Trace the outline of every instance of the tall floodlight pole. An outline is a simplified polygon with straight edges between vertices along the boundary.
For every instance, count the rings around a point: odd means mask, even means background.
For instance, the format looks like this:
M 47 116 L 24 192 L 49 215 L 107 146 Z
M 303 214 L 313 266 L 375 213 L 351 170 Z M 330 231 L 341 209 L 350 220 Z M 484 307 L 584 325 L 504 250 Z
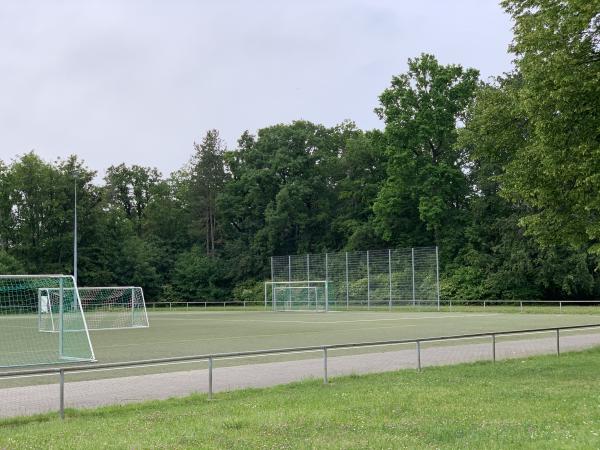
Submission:
M 77 286 L 77 279 L 78 281 L 77 272 L 77 256 L 78 252 L 77 243 L 77 235 L 78 237 L 77 224 L 78 220 L 77 219 L 77 172 L 75 172 L 74 179 L 74 221 L 73 244 L 73 274 L 75 283 Z

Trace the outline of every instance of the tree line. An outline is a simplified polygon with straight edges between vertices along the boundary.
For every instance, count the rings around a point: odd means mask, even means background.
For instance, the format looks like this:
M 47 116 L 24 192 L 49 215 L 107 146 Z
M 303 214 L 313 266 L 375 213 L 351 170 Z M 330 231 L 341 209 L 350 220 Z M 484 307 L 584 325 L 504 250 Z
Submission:
M 332 127 L 300 120 L 243 133 L 234 149 L 227 149 L 216 130 L 210 130 L 194 148 L 189 163 L 166 177 L 154 168 L 122 164 L 109 167 L 101 184 L 94 182 L 97 173 L 76 156 L 47 163 L 31 152 L 0 164 L 0 273 L 67 273 L 72 271 L 73 190 L 78 192 L 80 285 L 141 285 L 151 300 L 259 300 L 262 281 L 268 278 L 270 255 L 437 245 L 441 249 L 442 297 L 456 299 L 597 298 L 600 291 L 600 10 L 598 1 L 506 0 L 501 4 L 514 20 L 514 37 L 510 50 L 514 56 L 514 71 L 483 82 L 476 69 L 442 63 L 428 53 L 409 60 L 407 72 L 393 77 L 388 88 L 381 93 L 376 113 L 383 123 L 382 130 L 362 130 L 349 120 Z

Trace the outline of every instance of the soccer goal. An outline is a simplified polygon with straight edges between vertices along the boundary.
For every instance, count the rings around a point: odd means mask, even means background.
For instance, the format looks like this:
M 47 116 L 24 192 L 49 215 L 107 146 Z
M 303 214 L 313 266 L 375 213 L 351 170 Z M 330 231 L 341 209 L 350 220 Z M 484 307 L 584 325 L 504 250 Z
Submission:
M 100 330 L 134 328 L 147 328 L 149 324 L 143 291 L 141 287 L 79 287 L 78 290 L 82 308 L 86 318 L 88 329 L 93 330 Z M 55 332 L 59 329 L 54 312 L 60 301 L 60 292 L 55 288 L 40 288 L 38 292 L 39 310 L 39 331 Z
M 265 282 L 265 306 L 271 305 L 273 311 L 327 311 L 329 302 L 329 283 L 325 281 L 286 281 L 284 282 Z
M 94 354 L 83 309 L 73 277 L 64 275 L 0 275 L 0 367 L 12 367 L 80 361 L 95 361 Z M 40 332 L 40 317 L 46 317 L 53 322 L 57 332 L 52 334 Z M 48 299 L 40 300 L 39 295 L 40 289 L 49 289 L 56 293 L 57 302 L 53 303 Z

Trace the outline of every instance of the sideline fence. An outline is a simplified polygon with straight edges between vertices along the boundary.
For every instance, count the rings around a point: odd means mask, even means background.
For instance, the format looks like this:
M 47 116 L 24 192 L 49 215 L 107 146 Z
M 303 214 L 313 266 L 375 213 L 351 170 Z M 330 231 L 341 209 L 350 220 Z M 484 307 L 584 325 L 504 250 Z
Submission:
M 600 312 L 600 300 L 487 300 L 483 299 L 477 300 L 470 300 L 451 299 L 447 300 L 440 300 L 439 311 L 458 311 L 500 308 L 511 308 L 519 312 L 524 312 L 535 309 L 546 310 L 556 309 L 556 312 L 574 311 L 578 309 L 595 308 Z M 264 307 L 264 301 L 179 301 L 157 302 L 147 302 L 147 308 L 153 311 L 182 309 L 189 310 L 207 310 L 211 309 L 228 310 L 246 310 L 253 311 L 266 309 L 271 310 L 270 306 Z M 438 310 L 438 305 L 434 303 L 422 303 L 417 305 L 407 304 L 396 304 L 391 307 L 392 311 L 407 311 Z M 390 308 L 386 305 L 372 305 L 370 309 L 382 311 Z M 356 306 L 355 310 L 368 310 L 367 306 L 360 308 Z
M 207 379 L 207 390 L 209 399 L 213 398 L 214 363 L 216 360 L 284 354 L 294 354 L 318 351 L 322 353 L 322 377 L 324 385 L 329 382 L 328 369 L 328 351 L 344 349 L 350 349 L 396 345 L 415 344 L 415 355 L 416 367 L 418 371 L 422 371 L 422 356 L 425 351 L 422 344 L 437 342 L 443 342 L 479 338 L 489 338 L 489 360 L 496 362 L 497 338 L 501 336 L 528 335 L 536 333 L 554 333 L 556 337 L 555 342 L 555 354 L 560 357 L 561 349 L 561 332 L 600 328 L 600 323 L 594 324 L 506 331 L 476 333 L 459 335 L 442 336 L 410 339 L 364 342 L 263 350 L 239 352 L 207 354 L 182 357 L 165 358 L 117 363 L 96 364 L 92 366 L 67 366 L 52 368 L 6 372 L 0 372 L 0 380 L 5 379 L 50 375 L 57 376 L 59 388 L 56 400 L 57 410 L 60 418 L 64 418 L 65 406 L 65 390 L 68 385 L 65 381 L 65 375 L 70 373 L 99 371 L 111 369 L 131 368 L 147 366 L 203 361 L 208 362 Z

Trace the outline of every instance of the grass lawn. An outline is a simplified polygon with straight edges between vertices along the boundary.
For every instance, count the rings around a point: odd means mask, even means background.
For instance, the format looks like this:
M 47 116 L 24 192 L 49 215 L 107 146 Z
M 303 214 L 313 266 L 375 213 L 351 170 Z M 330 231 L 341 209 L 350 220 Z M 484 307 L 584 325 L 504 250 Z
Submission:
M 376 375 L 335 378 L 326 386 L 315 380 L 261 390 L 249 390 L 218 394 L 215 400 L 209 402 L 203 394 L 181 399 L 86 411 L 69 411 L 63 423 L 54 415 L 0 422 L 0 449 L 42 448 L 383 448 L 599 448 L 600 441 L 600 348 L 585 352 L 500 362 L 428 368 L 421 374 L 411 370 Z

